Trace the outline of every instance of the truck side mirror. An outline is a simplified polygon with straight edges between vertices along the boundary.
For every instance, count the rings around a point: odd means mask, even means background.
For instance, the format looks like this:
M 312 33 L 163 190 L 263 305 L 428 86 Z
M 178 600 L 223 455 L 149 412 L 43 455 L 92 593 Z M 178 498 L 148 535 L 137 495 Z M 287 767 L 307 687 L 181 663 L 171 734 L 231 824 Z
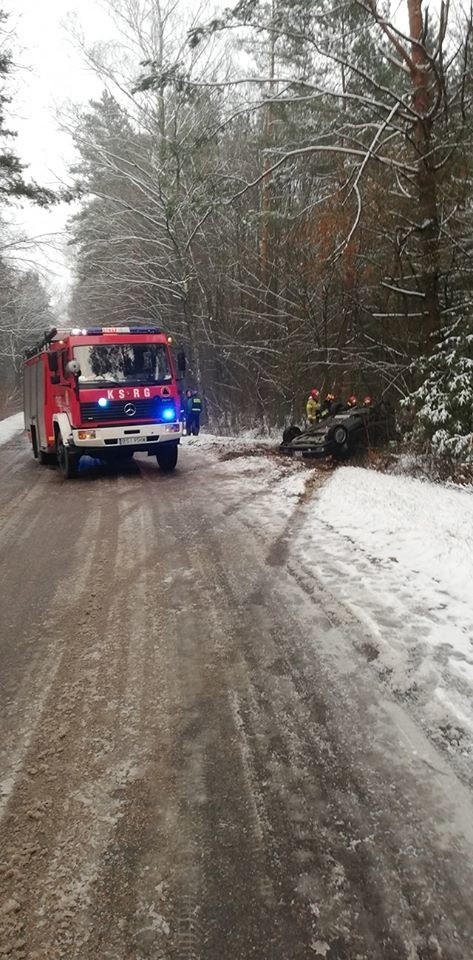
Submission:
M 58 374 L 59 368 L 59 357 L 57 351 L 48 351 L 47 358 L 48 356 L 48 367 L 50 372 L 54 374 Z
M 77 360 L 72 360 L 67 363 L 65 367 L 65 371 L 68 376 L 72 376 L 76 378 L 80 377 L 81 373 L 80 365 Z
M 186 370 L 186 356 L 184 351 L 181 347 L 177 354 L 177 361 L 178 369 L 181 374 L 184 374 Z

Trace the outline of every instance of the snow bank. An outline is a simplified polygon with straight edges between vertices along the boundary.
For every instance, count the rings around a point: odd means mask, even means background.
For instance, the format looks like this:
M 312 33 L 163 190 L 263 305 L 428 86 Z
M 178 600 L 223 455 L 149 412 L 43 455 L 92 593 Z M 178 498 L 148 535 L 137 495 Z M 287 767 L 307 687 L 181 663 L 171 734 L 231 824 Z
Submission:
M 16 434 L 24 429 L 24 417 L 22 412 L 0 421 L 0 445 L 7 443 Z
M 336 472 L 320 493 L 315 506 L 316 515 L 365 548 L 376 558 L 397 562 L 415 578 L 420 574 L 443 586 L 452 595 L 466 601 L 470 599 L 473 581 L 473 490 L 466 488 L 453 489 L 423 481 L 400 476 L 387 475 L 354 467 L 347 467 Z
M 360 649 L 394 695 L 414 712 L 433 740 L 451 753 L 465 777 L 473 782 L 473 490 L 466 488 L 453 489 L 425 481 L 351 467 L 339 468 L 311 501 L 293 551 L 300 575 L 323 584 L 323 602 L 332 602 L 335 608 L 344 610 L 341 616 L 354 646 Z
M 263 446 L 274 447 L 277 439 L 281 439 L 274 436 L 258 436 L 256 431 L 246 431 L 240 434 L 234 435 L 221 435 L 209 433 L 204 430 L 204 432 L 200 432 L 198 437 L 192 436 L 184 436 L 183 442 L 193 446 L 200 447 L 219 445 L 223 447 L 240 448 L 259 446 Z

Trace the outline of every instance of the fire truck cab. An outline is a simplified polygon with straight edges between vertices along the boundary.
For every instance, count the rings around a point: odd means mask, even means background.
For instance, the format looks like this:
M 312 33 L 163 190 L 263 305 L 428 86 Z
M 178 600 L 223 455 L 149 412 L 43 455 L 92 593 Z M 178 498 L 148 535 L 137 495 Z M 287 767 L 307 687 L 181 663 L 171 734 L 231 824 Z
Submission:
M 179 376 L 185 372 L 185 355 L 179 351 L 177 376 L 170 348 L 171 339 L 155 327 L 103 327 L 59 332 L 54 329 L 38 344 L 27 353 L 24 365 L 24 405 L 25 427 L 32 445 L 33 453 L 40 463 L 57 462 L 65 479 L 76 476 L 81 455 L 104 459 L 130 459 L 137 450 L 155 455 L 160 469 L 168 473 L 176 466 L 182 427 L 180 420 L 181 398 Z

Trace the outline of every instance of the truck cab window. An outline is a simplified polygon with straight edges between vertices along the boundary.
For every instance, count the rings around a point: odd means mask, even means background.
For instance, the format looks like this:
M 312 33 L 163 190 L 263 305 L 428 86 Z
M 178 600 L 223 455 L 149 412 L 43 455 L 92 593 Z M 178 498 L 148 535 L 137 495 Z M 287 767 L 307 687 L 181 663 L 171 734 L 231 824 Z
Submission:
M 89 386 L 121 384 L 127 383 L 152 385 L 166 383 L 172 381 L 172 374 L 167 347 L 163 344 L 149 343 L 118 343 L 116 344 L 102 344 L 78 346 L 74 347 L 74 359 L 80 363 L 81 375 L 79 379 L 81 386 Z

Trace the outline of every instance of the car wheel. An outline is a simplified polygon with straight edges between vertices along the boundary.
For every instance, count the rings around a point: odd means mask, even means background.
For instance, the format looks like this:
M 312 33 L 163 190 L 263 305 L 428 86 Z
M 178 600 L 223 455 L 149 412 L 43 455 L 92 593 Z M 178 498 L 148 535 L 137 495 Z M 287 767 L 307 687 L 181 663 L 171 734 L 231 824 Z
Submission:
M 342 426 L 338 426 L 334 431 L 333 436 L 333 441 L 337 446 L 342 447 L 346 444 L 348 435 L 346 428 Z
M 301 435 L 302 433 L 301 429 L 294 425 L 286 428 L 283 434 L 283 443 L 289 443 L 293 441 L 296 437 Z

